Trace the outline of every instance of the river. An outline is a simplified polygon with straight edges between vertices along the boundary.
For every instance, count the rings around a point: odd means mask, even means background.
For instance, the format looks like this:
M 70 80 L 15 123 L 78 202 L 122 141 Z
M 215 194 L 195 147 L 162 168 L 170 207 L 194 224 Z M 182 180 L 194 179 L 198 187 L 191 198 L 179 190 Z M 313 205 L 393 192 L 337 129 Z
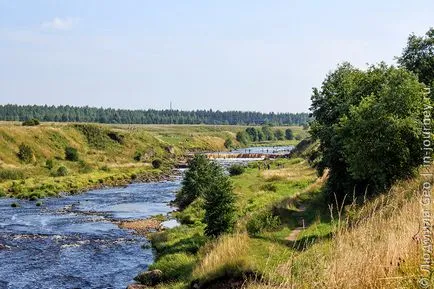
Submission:
M 159 214 L 166 214 L 174 209 L 168 204 L 175 198 L 175 193 L 180 187 L 181 177 L 175 177 L 172 181 L 132 184 L 122 188 L 112 188 L 92 190 L 82 194 L 42 199 L 42 206 L 37 206 L 35 201 L 0 198 L 0 289 L 64 289 L 75 288 L 124 289 L 138 273 L 146 269 L 153 261 L 153 253 L 148 240 L 127 230 L 121 229 L 116 225 L 116 221 L 147 218 Z M 216 160 L 226 167 L 234 162 L 246 163 L 255 159 Z M 11 207 L 11 203 L 18 203 L 19 207 Z

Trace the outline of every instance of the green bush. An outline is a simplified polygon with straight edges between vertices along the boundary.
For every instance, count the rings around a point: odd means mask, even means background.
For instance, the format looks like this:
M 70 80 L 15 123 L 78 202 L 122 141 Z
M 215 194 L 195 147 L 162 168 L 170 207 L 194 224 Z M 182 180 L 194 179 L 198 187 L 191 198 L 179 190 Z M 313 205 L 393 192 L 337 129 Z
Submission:
M 140 151 L 136 151 L 133 157 L 134 160 L 136 161 L 140 161 L 142 157 L 142 153 Z
M 65 150 L 65 159 L 69 161 L 78 161 L 79 159 L 79 157 L 77 149 L 72 147 L 66 147 Z
M 120 144 L 124 144 L 124 135 L 121 134 L 117 132 L 113 131 L 109 131 L 107 134 L 108 137 L 112 140 Z
M 274 216 L 270 211 L 261 211 L 261 212 L 253 214 L 251 218 L 248 221 L 246 227 L 249 234 L 254 236 L 259 234 L 262 232 L 267 231 L 271 231 L 276 230 L 280 227 L 281 223 L 280 219 L 278 216 Z
M 61 166 L 57 169 L 56 174 L 56 176 L 60 177 L 63 176 L 67 176 L 68 174 L 68 170 L 65 166 Z
M 282 130 L 280 129 L 276 129 L 274 132 L 274 137 L 278 140 L 284 140 L 284 134 Z
M 25 176 L 24 175 L 23 171 L 18 169 L 0 169 L 0 181 L 11 180 L 15 180 L 24 179 Z
M 285 130 L 285 138 L 288 140 L 293 140 L 294 138 L 294 136 L 293 131 L 289 128 Z
M 40 124 L 40 121 L 38 119 L 34 118 L 30 119 L 29 119 L 23 122 L 22 125 L 25 126 L 36 126 Z
M 19 146 L 19 150 L 17 154 L 18 158 L 22 161 L 26 163 L 30 163 L 33 160 L 34 156 L 33 151 L 31 147 L 25 144 L 22 144 Z
M 152 161 L 152 165 L 154 169 L 157 169 L 161 167 L 162 163 L 163 162 L 159 159 L 156 159 Z
M 54 167 L 54 164 L 52 159 L 50 159 L 46 160 L 46 162 L 45 167 L 50 170 Z
M 227 138 L 224 143 L 225 148 L 230 149 L 233 147 L 233 142 L 231 138 Z
M 91 124 L 77 124 L 73 126 L 84 135 L 89 145 L 90 146 L 97 149 L 104 149 L 110 141 L 111 140 L 106 131 L 103 127 Z
M 245 171 L 245 167 L 243 165 L 237 164 L 235 164 L 231 166 L 228 171 L 231 176 L 235 176 L 243 174 Z
M 275 184 L 271 183 L 265 183 L 267 184 L 263 184 L 261 187 L 262 190 L 267 191 L 276 192 L 277 190 L 277 186 Z

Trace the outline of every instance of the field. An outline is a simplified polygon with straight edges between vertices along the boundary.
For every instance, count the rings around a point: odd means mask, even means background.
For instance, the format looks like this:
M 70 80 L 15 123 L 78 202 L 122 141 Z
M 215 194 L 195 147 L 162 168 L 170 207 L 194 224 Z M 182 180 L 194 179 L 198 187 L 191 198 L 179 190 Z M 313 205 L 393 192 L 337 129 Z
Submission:
M 225 141 L 230 138 L 234 146 L 242 146 L 235 139 L 236 132 L 246 129 L 242 126 L 178 125 L 101 125 L 81 123 L 43 123 L 37 126 L 23 126 L 17 122 L 0 122 L 0 195 L 12 196 L 22 198 L 39 198 L 64 192 L 74 193 L 91 188 L 106 185 L 119 185 L 134 181 L 145 181 L 160 178 L 168 174 L 171 168 L 188 153 L 200 151 L 226 151 Z M 77 150 L 77 159 L 71 160 L 66 159 L 65 151 L 68 147 Z M 303 137 L 307 133 L 300 127 L 292 127 L 295 136 Z M 268 142 L 269 145 L 278 145 L 295 144 L 297 140 Z M 26 158 L 20 157 L 20 148 L 23 144 L 30 151 Z M 152 164 L 153 160 L 161 160 L 162 165 L 155 169 Z

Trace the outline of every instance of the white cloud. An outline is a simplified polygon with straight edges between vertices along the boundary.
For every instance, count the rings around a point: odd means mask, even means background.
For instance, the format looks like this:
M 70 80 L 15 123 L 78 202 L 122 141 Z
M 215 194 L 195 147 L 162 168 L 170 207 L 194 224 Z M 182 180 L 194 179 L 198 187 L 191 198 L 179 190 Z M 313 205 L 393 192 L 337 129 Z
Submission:
M 80 20 L 79 18 L 69 17 L 64 18 L 56 17 L 50 21 L 43 22 L 41 25 L 43 29 L 62 30 L 71 30 Z

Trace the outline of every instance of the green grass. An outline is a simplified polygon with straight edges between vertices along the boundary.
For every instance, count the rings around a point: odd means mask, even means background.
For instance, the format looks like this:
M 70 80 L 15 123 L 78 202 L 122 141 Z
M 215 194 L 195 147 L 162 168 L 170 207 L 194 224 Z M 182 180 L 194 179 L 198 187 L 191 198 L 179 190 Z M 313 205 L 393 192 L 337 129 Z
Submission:
M 181 253 L 197 259 L 192 274 L 182 274 L 183 278 L 179 279 L 176 283 L 162 283 L 157 288 L 187 288 L 191 282 L 197 278 L 201 284 L 206 284 L 217 278 L 239 278 L 249 272 L 275 282 L 283 281 L 285 277 L 280 274 L 278 268 L 285 262 L 298 252 L 293 243 L 286 240 L 294 228 L 298 226 L 294 219 L 297 212 L 286 205 L 292 202 L 306 202 L 321 194 L 319 189 L 313 185 L 316 179 L 316 174 L 303 159 L 281 159 L 270 163 L 271 170 L 258 170 L 257 164 L 251 164 L 242 175 L 230 177 L 233 181 L 237 207 L 237 231 L 244 234 L 249 223 L 260 215 L 272 216 L 274 219 L 259 217 L 259 229 L 257 233 L 240 241 L 232 242 L 230 235 L 214 241 L 203 236 L 204 225 L 201 221 L 203 217 L 202 200 L 198 199 L 183 211 L 174 214 L 184 224 L 179 227 L 151 235 L 151 242 L 157 253 L 157 260 L 153 268 L 164 271 L 166 258 L 173 258 Z M 328 219 L 323 223 L 319 220 L 300 235 L 301 240 L 320 238 L 326 238 L 330 232 L 331 226 Z M 239 243 L 243 243 L 244 248 L 231 253 L 225 244 L 233 242 L 235 247 Z M 314 211 L 306 210 L 302 214 L 308 220 L 311 213 L 313 219 L 316 215 Z M 189 262 L 183 261 L 185 265 L 181 272 L 190 272 Z M 313 191 L 308 193 L 311 187 Z

